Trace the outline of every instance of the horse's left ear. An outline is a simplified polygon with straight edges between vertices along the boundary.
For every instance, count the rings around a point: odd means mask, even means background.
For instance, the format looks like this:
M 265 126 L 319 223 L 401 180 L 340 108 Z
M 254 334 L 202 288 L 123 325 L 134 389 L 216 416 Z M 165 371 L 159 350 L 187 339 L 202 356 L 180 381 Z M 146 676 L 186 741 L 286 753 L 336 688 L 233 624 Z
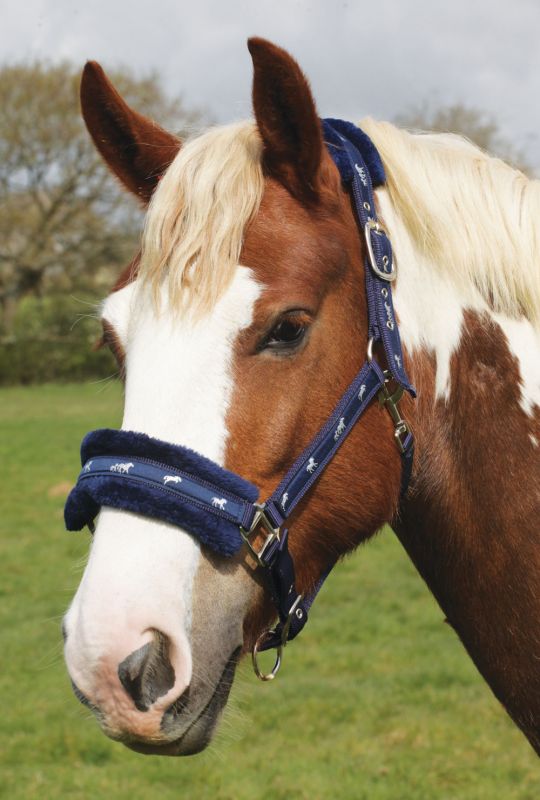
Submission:
M 82 114 L 89 132 L 97 148 L 113 173 L 117 176 L 127 189 L 137 195 L 145 204 L 149 201 L 161 175 L 171 163 L 181 146 L 179 139 L 163 129 L 150 119 L 131 109 L 116 90 L 98 63 L 88 61 L 83 72 L 80 91 Z
M 261 38 L 250 38 L 247 43 L 254 65 L 253 94 L 253 104 L 256 122 L 264 144 L 263 160 L 266 171 L 280 181 L 296 198 L 313 201 L 318 197 L 318 177 L 323 151 L 323 142 L 321 125 L 308 82 L 295 60 L 284 50 Z

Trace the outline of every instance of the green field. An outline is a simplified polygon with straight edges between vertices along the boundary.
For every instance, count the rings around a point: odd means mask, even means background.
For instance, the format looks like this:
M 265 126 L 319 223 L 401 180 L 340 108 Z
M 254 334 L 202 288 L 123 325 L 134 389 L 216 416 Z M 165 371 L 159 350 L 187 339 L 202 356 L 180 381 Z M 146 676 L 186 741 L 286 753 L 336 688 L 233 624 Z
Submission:
M 0 628 L 0 795 L 11 800 L 81 798 L 96 800 L 194 798 L 226 800 L 349 798 L 372 800 L 431 800 L 442 798 L 465 800 L 537 800 L 540 796 L 540 766 L 534 753 L 491 695 L 391 532 L 386 531 L 335 570 L 312 612 L 310 626 L 287 650 L 283 671 L 273 684 L 259 684 L 246 663 L 240 670 L 220 734 L 211 750 L 186 760 L 139 756 L 106 739 L 85 710 L 73 699 L 61 657 L 60 619 L 80 578 L 89 536 L 63 532 L 62 508 L 66 490 L 77 474 L 79 441 L 85 432 L 94 427 L 119 424 L 121 400 L 118 384 L 8 389 L 0 390 L 1 535 Z

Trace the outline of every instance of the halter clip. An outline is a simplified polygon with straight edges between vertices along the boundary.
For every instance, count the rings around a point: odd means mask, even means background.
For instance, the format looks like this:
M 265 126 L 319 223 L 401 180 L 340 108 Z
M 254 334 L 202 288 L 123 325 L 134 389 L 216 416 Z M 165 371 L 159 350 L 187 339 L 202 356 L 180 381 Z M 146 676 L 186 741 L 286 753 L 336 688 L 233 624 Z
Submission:
M 385 406 L 394 424 L 394 437 L 399 451 L 403 454 L 406 450 L 407 438 L 411 432 L 409 425 L 402 417 L 399 408 L 399 404 L 404 392 L 403 386 L 398 386 L 394 393 L 390 395 L 387 384 L 391 377 L 389 372 L 385 370 L 384 374 L 386 379 L 384 384 L 378 394 L 378 397 L 380 406 Z

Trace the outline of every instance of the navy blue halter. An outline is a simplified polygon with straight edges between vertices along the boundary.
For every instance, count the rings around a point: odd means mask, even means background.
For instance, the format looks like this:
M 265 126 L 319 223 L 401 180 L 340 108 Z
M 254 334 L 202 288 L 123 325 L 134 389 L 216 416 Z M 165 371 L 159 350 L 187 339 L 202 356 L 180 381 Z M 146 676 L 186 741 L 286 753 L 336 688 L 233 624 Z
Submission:
M 388 410 L 394 423 L 394 436 L 402 461 L 402 495 L 406 491 L 412 468 L 414 445 L 412 433 L 400 414 L 398 404 L 403 392 L 415 393 L 405 371 L 399 333 L 393 307 L 391 285 L 396 273 L 389 238 L 377 219 L 372 187 L 385 183 L 384 168 L 377 150 L 367 135 L 351 123 L 330 119 L 322 121 L 325 143 L 340 172 L 344 185 L 351 190 L 360 229 L 364 232 L 367 248 L 365 275 L 368 316 L 368 358 L 340 400 L 325 424 L 295 462 L 271 496 L 262 505 L 256 502 L 259 495 L 257 487 L 188 448 L 174 445 L 134 432 L 102 429 L 87 434 L 81 446 L 82 472 L 64 507 L 67 530 L 81 530 L 86 524 L 93 530 L 93 521 L 102 505 L 119 508 L 157 518 L 185 529 L 218 554 L 230 558 L 245 544 L 268 575 L 269 588 L 279 616 L 277 627 L 262 636 L 254 650 L 254 663 L 257 674 L 264 679 L 274 678 L 280 665 L 283 646 L 301 631 L 307 620 L 309 608 L 330 568 L 308 598 L 296 591 L 294 565 L 288 549 L 287 519 L 324 470 L 365 410 L 376 397 Z M 266 676 L 259 671 L 256 658 L 258 651 L 277 647 L 277 658 L 273 670 Z M 373 346 L 378 343 L 383 347 L 386 364 L 384 369 L 372 358 Z M 260 551 L 254 549 L 250 540 L 263 529 L 267 535 Z M 392 383 L 396 387 L 392 395 L 388 389 Z

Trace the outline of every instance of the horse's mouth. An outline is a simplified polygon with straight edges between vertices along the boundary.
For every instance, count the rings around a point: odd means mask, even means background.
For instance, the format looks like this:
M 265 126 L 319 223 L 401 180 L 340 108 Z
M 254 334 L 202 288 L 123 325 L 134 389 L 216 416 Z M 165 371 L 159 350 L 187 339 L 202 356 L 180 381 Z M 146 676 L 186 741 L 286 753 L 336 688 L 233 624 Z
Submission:
M 157 742 L 148 742 L 124 739 L 120 740 L 129 748 L 142 754 L 177 756 L 198 754 L 210 744 L 219 716 L 227 701 L 232 687 L 235 671 L 241 652 L 241 646 L 233 651 L 227 661 L 212 694 L 180 736 L 169 741 Z M 173 733 L 181 717 L 188 713 L 191 696 L 195 699 L 199 693 L 195 691 L 173 704 L 164 715 L 162 726 L 164 733 Z

